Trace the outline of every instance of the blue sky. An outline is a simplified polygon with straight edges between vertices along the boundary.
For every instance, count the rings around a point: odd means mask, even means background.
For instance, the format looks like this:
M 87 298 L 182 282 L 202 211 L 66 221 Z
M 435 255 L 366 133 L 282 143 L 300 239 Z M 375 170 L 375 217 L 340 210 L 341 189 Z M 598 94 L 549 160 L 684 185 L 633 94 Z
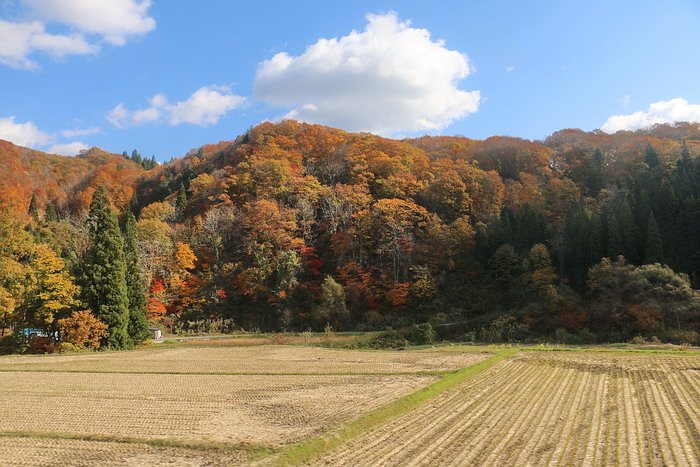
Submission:
M 482 139 L 496 134 L 541 139 L 561 128 L 618 130 L 634 129 L 657 122 L 700 119 L 700 58 L 694 49 L 700 42 L 700 2 L 689 0 L 645 1 L 476 1 L 234 2 L 226 0 L 109 0 L 0 0 L 0 138 L 34 148 L 73 155 L 84 146 L 98 146 L 113 152 L 136 149 L 163 162 L 204 144 L 232 139 L 260 121 L 288 117 L 396 137 L 430 134 L 459 135 Z

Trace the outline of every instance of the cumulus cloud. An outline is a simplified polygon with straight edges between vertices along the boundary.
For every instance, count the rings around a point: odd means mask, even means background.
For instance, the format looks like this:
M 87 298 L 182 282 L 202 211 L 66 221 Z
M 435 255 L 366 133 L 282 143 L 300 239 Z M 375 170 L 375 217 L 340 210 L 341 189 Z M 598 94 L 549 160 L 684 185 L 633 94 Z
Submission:
M 31 147 L 44 146 L 51 143 L 54 139 L 52 135 L 46 133 L 38 129 L 33 122 L 16 123 L 14 115 L 7 118 L 0 118 L 0 138 L 11 142 L 17 145 Z
M 128 38 L 145 34 L 155 29 L 156 23 L 154 19 L 148 16 L 148 10 L 152 4 L 150 0 L 136 1 L 132 0 L 25 0 L 33 9 L 36 15 L 41 19 L 48 22 L 56 22 L 70 26 L 84 33 L 101 35 L 108 43 L 121 46 L 125 44 Z
M 68 138 L 73 138 L 77 136 L 83 136 L 95 134 L 101 134 L 103 130 L 99 127 L 91 127 L 89 128 L 80 128 L 68 129 L 61 131 L 61 136 Z
M 72 143 L 58 144 L 53 145 L 46 151 L 50 153 L 63 155 L 68 156 L 74 156 L 82 150 L 90 148 L 88 145 L 80 141 L 70 142 Z
M 700 122 L 700 105 L 690 104 L 684 99 L 679 97 L 668 101 L 663 101 L 651 104 L 647 111 L 640 111 L 627 115 L 618 115 L 610 117 L 600 129 L 608 133 L 614 133 L 621 130 L 635 130 L 649 127 L 655 124 L 670 123 L 683 121 L 696 122 Z
M 354 31 L 339 39 L 320 39 L 299 56 L 290 56 L 286 53 L 279 53 L 259 65 L 255 78 L 254 95 L 272 106 L 293 108 L 284 117 L 339 127 L 352 131 L 370 131 L 384 136 L 401 132 L 440 130 L 454 121 L 478 110 L 480 99 L 479 91 L 462 91 L 457 86 L 458 81 L 468 76 L 473 70 L 466 55 L 446 48 L 444 42 L 431 40 L 429 31 L 410 27 L 410 21 L 399 22 L 396 12 L 383 15 L 367 15 L 368 24 L 363 32 Z
M 88 145 L 80 141 L 65 143 L 55 143 L 58 135 L 47 133 L 38 129 L 36 125 L 32 122 L 16 123 L 14 115 L 6 118 L 0 118 L 0 138 L 11 142 L 16 145 L 45 150 L 50 153 L 71 156 L 78 154 L 80 151 L 89 147 Z M 69 138 L 79 135 L 95 134 L 102 131 L 98 128 L 94 127 L 86 129 L 67 130 L 61 131 L 62 136 Z
M 12 23 L 0 19 L 0 63 L 7 65 L 14 68 L 34 69 L 39 66 L 28 57 L 35 52 L 44 52 L 56 58 L 60 58 L 69 55 L 93 54 L 97 51 L 98 47 L 87 42 L 81 35 L 75 34 L 68 35 L 52 34 L 45 32 L 45 26 L 42 22 Z
M 194 92 L 187 100 L 171 104 L 164 94 L 156 94 L 148 100 L 150 106 L 133 111 L 128 110 L 123 104 L 119 104 L 108 113 L 107 120 L 117 127 L 121 128 L 131 125 L 141 125 L 156 122 L 166 122 L 173 126 L 186 123 L 202 126 L 206 126 L 217 123 L 219 119 L 229 111 L 242 106 L 245 102 L 245 98 L 231 93 L 229 86 L 205 86 Z
M 0 63 L 14 68 L 37 69 L 39 65 L 30 57 L 36 52 L 43 52 L 55 58 L 60 58 L 70 55 L 82 55 L 98 53 L 101 43 L 88 40 L 85 36 L 98 36 L 105 42 L 116 45 L 124 45 L 129 38 L 145 34 L 155 28 L 155 20 L 146 14 L 151 4 L 150 0 L 108 0 L 24 0 L 24 4 L 30 8 L 26 14 L 34 20 L 26 22 L 11 22 L 0 19 Z M 45 32 L 48 23 L 55 23 L 70 27 L 70 31 L 65 34 L 53 34 Z

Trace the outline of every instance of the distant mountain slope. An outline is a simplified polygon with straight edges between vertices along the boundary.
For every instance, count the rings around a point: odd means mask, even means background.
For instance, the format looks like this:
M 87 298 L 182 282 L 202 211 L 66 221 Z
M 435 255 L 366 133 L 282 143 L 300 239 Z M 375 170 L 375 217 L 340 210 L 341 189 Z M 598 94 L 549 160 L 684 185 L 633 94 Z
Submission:
M 70 157 L 51 154 L 15 145 L 5 140 L 0 141 L 0 207 L 7 207 L 25 213 L 32 195 L 36 195 L 41 210 L 51 201 L 73 211 L 84 210 L 89 203 L 94 187 L 100 184 L 106 185 L 117 206 L 124 206 L 131 199 L 137 182 L 146 172 L 137 164 L 120 155 L 108 153 L 98 148 L 93 148 L 75 157 Z

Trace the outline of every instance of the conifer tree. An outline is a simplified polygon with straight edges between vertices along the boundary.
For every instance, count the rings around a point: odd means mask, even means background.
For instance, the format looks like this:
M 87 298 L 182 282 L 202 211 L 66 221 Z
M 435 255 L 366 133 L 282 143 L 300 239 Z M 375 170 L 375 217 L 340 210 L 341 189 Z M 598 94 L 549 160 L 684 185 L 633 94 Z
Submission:
M 646 239 L 644 251 L 644 262 L 647 264 L 660 263 L 664 263 L 664 258 L 661 234 L 655 219 L 653 213 L 650 213 L 648 220 L 647 226 Z
M 58 213 L 55 202 L 49 202 L 46 208 L 44 220 L 46 222 L 54 222 L 58 221 Z
M 181 218 L 184 214 L 188 202 L 187 195 L 184 184 L 180 182 L 180 185 L 176 202 L 176 209 L 178 217 Z
M 84 300 L 95 316 L 108 326 L 108 335 L 101 344 L 118 349 L 131 347 L 132 341 L 128 334 L 129 312 L 129 299 L 127 294 L 126 273 L 126 264 L 124 256 L 124 244 L 116 216 L 104 187 L 99 187 L 94 194 L 88 217 L 88 223 L 90 234 L 90 247 L 83 265 L 82 278 Z
M 136 219 L 130 210 L 127 214 L 124 232 L 125 241 L 124 248 L 126 263 L 126 279 L 127 293 L 129 304 L 129 315 L 128 334 L 135 344 L 140 344 L 149 337 L 149 327 L 145 315 L 145 311 L 147 302 L 143 285 L 141 279 L 141 272 L 139 261 L 136 227 Z
M 658 154 L 655 149 L 651 144 L 648 144 L 646 149 L 645 156 L 644 160 L 650 169 L 652 169 L 658 166 L 660 162 L 659 159 Z
M 626 197 L 620 201 L 616 211 L 616 215 L 620 232 L 620 237 L 622 245 L 622 253 L 630 263 L 638 264 L 640 259 L 639 250 L 639 230 L 627 198 Z M 644 230 L 643 223 L 641 230 Z
M 589 181 L 588 192 L 590 196 L 596 197 L 603 188 L 604 186 L 603 163 L 603 155 L 599 148 L 595 150 L 593 157 L 593 167 L 590 176 Z
M 38 205 L 35 194 L 33 194 L 29 204 L 28 213 L 35 221 L 38 221 L 39 219 Z
M 617 217 L 614 214 L 608 218 L 608 235 L 607 256 L 613 259 L 623 254 L 623 247 L 622 234 Z

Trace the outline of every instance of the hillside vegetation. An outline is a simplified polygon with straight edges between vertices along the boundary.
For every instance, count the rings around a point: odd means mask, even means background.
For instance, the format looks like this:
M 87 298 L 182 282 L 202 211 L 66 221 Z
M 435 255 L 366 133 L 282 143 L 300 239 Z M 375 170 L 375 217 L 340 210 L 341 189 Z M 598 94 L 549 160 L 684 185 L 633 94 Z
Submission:
M 138 313 L 173 330 L 222 331 L 237 328 L 269 330 L 363 330 L 406 329 L 402 337 L 410 338 L 411 325 L 429 322 L 442 338 L 488 341 L 541 340 L 581 343 L 655 337 L 677 343 L 698 343 L 700 316 L 700 216 L 700 124 L 658 125 L 648 130 L 610 134 L 569 129 L 556 132 L 541 142 L 498 136 L 481 141 L 460 137 L 424 137 L 399 141 L 292 121 L 259 124 L 233 141 L 204 146 L 175 161 L 146 171 L 137 160 L 93 149 L 75 158 L 48 155 L 2 142 L 0 191 L 5 220 L 0 227 L 0 327 L 37 327 L 66 334 L 59 321 L 87 308 L 109 328 L 92 341 L 117 347 L 138 343 Z M 88 272 L 102 244 L 96 225 L 108 217 L 104 206 L 94 201 L 96 189 L 109 200 L 125 235 L 122 273 L 131 295 L 112 307 L 130 318 L 118 319 L 101 310 L 93 288 L 101 280 Z M 55 296 L 47 297 L 45 284 L 60 276 Z M 130 338 L 113 339 L 116 326 L 127 326 Z

